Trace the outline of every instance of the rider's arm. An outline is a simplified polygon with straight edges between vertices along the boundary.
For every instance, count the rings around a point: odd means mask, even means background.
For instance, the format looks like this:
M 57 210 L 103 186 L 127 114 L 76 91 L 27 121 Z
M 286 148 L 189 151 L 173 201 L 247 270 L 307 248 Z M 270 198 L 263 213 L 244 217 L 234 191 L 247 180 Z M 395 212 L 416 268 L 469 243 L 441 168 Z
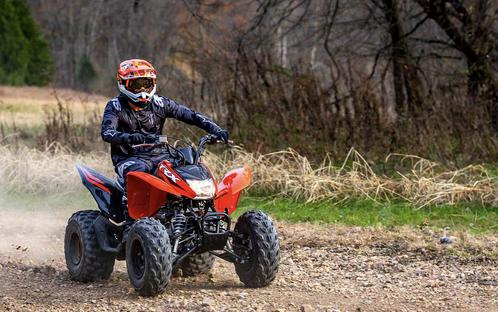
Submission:
M 112 99 L 106 106 L 104 112 L 102 124 L 101 129 L 101 135 L 103 140 L 109 143 L 115 143 L 119 144 L 128 143 L 129 139 L 129 134 L 117 131 L 118 119 L 118 113 L 121 108 L 118 99 Z
M 212 120 L 205 116 L 172 100 L 165 97 L 161 97 L 162 102 L 164 106 L 166 117 L 172 117 L 176 119 L 189 124 L 194 125 L 204 130 L 209 133 L 215 133 L 223 130 L 215 123 Z

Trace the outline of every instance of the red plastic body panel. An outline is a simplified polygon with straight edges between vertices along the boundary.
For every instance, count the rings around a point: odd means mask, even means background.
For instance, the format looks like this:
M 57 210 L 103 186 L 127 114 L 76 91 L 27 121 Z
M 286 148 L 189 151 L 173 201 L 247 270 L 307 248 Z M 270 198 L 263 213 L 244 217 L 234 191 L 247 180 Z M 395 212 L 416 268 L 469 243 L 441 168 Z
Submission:
M 130 172 L 127 176 L 127 187 L 128 213 L 132 219 L 136 219 L 153 216 L 157 213 L 158 209 L 166 203 L 167 194 L 171 194 L 177 196 L 182 196 L 190 198 L 194 198 L 196 194 L 189 186 L 172 168 L 170 162 L 166 161 L 162 161 L 158 167 L 158 177 L 142 172 Z
M 158 165 L 158 170 L 157 170 L 159 178 L 160 178 L 172 187 L 177 193 L 171 193 L 178 196 L 184 196 L 193 199 L 197 195 L 190 187 L 175 171 L 172 167 L 171 163 L 165 160 Z
M 170 193 L 175 194 L 175 190 L 162 180 L 149 174 L 142 172 L 129 172 L 127 178 L 128 213 L 132 219 L 137 219 L 152 216 L 157 212 L 160 207 L 166 203 L 167 194 Z
M 132 219 L 136 219 L 154 216 L 157 212 L 166 202 L 168 194 L 190 198 L 196 198 L 196 193 L 189 186 L 172 168 L 169 162 L 163 160 L 158 167 L 158 177 L 142 172 L 130 172 L 127 176 L 127 187 L 128 213 Z M 252 183 L 252 173 L 250 167 L 244 167 L 232 170 L 226 174 L 220 183 L 216 186 L 215 209 L 220 212 L 224 212 L 226 208 L 229 214 L 233 213 L 236 209 L 241 191 Z
M 219 212 L 224 212 L 226 208 L 229 214 L 233 213 L 236 210 L 241 191 L 250 185 L 252 181 L 252 172 L 249 167 L 245 166 L 245 167 L 232 170 L 227 173 L 217 187 L 218 191 L 215 200 L 215 209 Z

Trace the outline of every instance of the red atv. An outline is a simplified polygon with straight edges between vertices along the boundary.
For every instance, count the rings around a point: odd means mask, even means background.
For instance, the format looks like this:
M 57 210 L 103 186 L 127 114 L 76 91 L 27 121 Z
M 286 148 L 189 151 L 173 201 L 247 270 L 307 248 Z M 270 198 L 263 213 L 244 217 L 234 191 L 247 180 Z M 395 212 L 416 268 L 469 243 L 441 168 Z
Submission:
M 141 172 L 130 172 L 127 176 L 127 199 L 118 189 L 114 181 L 87 167 L 77 166 L 84 185 L 88 188 L 98 205 L 100 211 L 90 210 L 76 212 L 69 218 L 65 233 L 65 259 L 72 279 L 84 282 L 110 278 L 115 260 L 126 260 L 128 274 L 132 284 L 140 295 L 149 296 L 161 293 L 169 285 L 172 272 L 180 269 L 185 276 L 207 273 L 212 267 L 216 256 L 233 263 L 240 279 L 247 287 L 264 287 L 274 280 L 279 267 L 279 243 L 277 233 L 272 221 L 265 213 L 257 210 L 248 211 L 241 215 L 232 230 L 230 216 L 236 209 L 241 191 L 250 185 L 252 176 L 251 171 L 248 167 L 232 170 L 225 175 L 220 183 L 216 184 L 213 175 L 201 159 L 206 144 L 220 143 L 213 135 L 207 135 L 200 139 L 198 147 L 170 145 L 165 136 L 159 136 L 156 143 L 150 145 L 174 156 L 174 161 L 162 160 L 154 175 Z

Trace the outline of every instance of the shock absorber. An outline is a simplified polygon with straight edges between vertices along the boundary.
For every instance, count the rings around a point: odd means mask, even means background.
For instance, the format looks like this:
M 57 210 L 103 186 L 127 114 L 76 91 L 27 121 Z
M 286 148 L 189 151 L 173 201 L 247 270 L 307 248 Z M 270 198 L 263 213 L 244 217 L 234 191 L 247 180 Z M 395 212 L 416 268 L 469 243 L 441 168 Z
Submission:
M 178 235 L 184 231 L 186 226 L 186 217 L 181 213 L 176 213 L 174 217 L 173 218 L 172 225 L 173 223 L 173 233 L 175 236 Z
M 173 246 L 173 253 L 176 254 L 178 249 L 179 242 L 181 238 L 179 235 L 180 234 L 185 230 L 186 224 L 186 217 L 181 213 L 175 213 L 175 217 L 174 215 L 172 222 L 173 230 L 173 236 L 175 236 L 175 238 Z

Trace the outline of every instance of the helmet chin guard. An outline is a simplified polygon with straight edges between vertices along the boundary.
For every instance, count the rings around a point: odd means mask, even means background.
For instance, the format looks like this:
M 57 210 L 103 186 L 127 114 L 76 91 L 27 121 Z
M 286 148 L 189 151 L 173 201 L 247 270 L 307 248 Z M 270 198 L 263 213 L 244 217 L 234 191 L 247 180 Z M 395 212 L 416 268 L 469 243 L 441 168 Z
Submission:
M 139 106 L 143 107 L 149 103 L 156 92 L 156 90 L 157 86 L 155 84 L 152 90 L 148 93 L 146 92 L 132 93 L 131 91 L 127 90 L 123 83 L 118 82 L 118 87 L 119 91 L 128 97 L 130 101 L 131 101 Z

